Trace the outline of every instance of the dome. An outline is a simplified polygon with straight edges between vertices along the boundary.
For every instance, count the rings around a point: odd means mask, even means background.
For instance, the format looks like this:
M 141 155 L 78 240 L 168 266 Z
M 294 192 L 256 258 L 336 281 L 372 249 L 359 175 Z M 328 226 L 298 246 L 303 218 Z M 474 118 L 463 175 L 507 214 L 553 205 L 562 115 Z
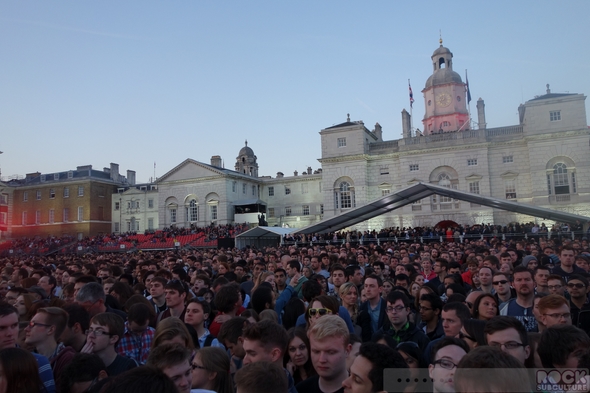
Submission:
M 450 54 L 452 57 L 452 52 L 441 44 L 439 48 L 436 49 L 433 53 L 432 57 L 438 56 L 444 54 Z
M 249 157 L 255 158 L 255 156 L 253 151 L 249 146 L 248 148 L 248 143 L 246 139 L 245 144 L 245 145 L 239 152 L 238 157 L 246 156 Z
M 433 86 L 442 85 L 452 83 L 463 83 L 460 75 L 451 69 L 447 68 L 443 68 L 438 70 L 432 75 L 427 79 L 425 87 L 427 89 Z

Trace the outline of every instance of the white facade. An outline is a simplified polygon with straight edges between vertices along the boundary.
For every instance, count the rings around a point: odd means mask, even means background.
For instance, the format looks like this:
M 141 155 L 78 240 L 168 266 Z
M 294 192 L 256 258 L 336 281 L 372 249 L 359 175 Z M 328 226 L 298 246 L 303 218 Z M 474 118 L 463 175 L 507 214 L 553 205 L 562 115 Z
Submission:
M 117 193 L 112 195 L 112 233 L 139 232 L 158 229 L 159 225 L 159 195 L 157 186 L 153 184 L 144 184 L 140 185 L 134 185 L 127 187 L 120 187 Z

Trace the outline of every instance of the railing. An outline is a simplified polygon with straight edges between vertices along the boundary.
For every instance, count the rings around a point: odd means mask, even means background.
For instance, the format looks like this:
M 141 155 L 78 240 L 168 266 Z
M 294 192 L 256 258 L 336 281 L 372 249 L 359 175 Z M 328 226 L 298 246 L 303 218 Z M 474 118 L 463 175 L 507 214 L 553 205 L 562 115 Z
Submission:
M 561 195 L 550 195 L 549 198 L 549 202 L 552 203 L 560 203 L 571 202 L 571 198 L 572 199 L 570 194 L 565 194 Z
M 390 150 L 393 151 L 397 151 L 399 147 L 398 144 L 398 140 L 392 140 L 394 141 L 389 141 L 373 143 L 369 144 L 369 151 L 372 152 L 382 152 Z
M 486 137 L 490 138 L 491 137 L 492 137 L 521 134 L 524 132 L 523 127 L 523 125 L 518 125 L 514 126 L 510 126 L 487 129 L 486 130 Z

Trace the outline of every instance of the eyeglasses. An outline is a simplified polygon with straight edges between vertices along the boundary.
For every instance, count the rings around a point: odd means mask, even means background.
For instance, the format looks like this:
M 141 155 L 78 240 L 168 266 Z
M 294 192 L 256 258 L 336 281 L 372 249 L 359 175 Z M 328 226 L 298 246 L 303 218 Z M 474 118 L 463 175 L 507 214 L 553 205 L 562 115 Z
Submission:
M 407 307 L 399 305 L 401 306 L 391 307 L 387 307 L 386 311 L 390 313 L 394 312 L 402 312 Z
M 525 344 L 512 341 L 510 341 L 502 344 L 494 342 L 488 343 L 489 346 L 498 348 L 502 349 L 502 347 L 507 350 L 512 350 L 522 346 L 523 348 Z
M 566 319 L 566 320 L 571 318 L 571 313 L 554 313 L 552 314 L 544 314 L 542 315 L 548 316 L 555 319 L 559 319 L 563 318 Z
M 581 289 L 587 287 L 582 283 L 568 283 L 567 286 L 569 288 L 574 288 Z
M 451 361 L 444 359 L 440 359 L 433 362 L 433 365 L 439 365 L 443 368 L 448 370 L 452 370 L 457 367 L 457 364 L 456 364 Z
M 507 281 L 509 280 L 500 280 L 498 281 L 492 281 L 493 285 L 500 285 L 498 284 L 504 285 L 509 282 Z
M 87 329 L 85 332 L 86 335 L 88 335 L 92 334 L 96 337 L 101 337 L 99 336 L 106 335 L 110 336 L 115 335 L 100 329 L 95 329 L 97 330 L 91 329 Z
M 460 339 L 464 339 L 466 338 L 474 342 L 477 342 L 477 340 L 471 336 L 462 332 L 459 332 L 459 337 Z
M 48 327 L 53 326 L 53 325 L 41 323 L 35 322 L 31 320 L 27 326 L 31 329 L 35 327 L 35 326 L 39 326 Z
M 191 368 L 193 371 L 197 369 L 207 370 L 207 368 L 206 367 L 194 364 L 191 364 Z
M 323 316 L 327 314 L 332 314 L 332 312 L 330 309 L 324 308 L 310 308 L 308 311 L 310 316 L 315 316 L 316 314 L 320 314 L 318 315 Z

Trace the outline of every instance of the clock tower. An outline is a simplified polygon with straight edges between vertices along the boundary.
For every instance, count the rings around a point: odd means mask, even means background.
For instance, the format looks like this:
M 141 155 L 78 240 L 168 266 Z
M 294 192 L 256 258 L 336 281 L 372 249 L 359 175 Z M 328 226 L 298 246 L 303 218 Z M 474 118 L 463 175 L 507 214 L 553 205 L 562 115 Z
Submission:
M 466 86 L 463 82 L 459 74 L 453 71 L 452 51 L 442 45 L 442 37 L 439 48 L 435 50 L 431 58 L 433 66 L 433 73 L 428 79 L 422 92 L 424 96 L 426 112 L 423 120 L 424 134 L 427 135 L 445 132 L 451 132 L 462 131 L 470 129 L 469 114 L 467 109 L 466 94 Z

